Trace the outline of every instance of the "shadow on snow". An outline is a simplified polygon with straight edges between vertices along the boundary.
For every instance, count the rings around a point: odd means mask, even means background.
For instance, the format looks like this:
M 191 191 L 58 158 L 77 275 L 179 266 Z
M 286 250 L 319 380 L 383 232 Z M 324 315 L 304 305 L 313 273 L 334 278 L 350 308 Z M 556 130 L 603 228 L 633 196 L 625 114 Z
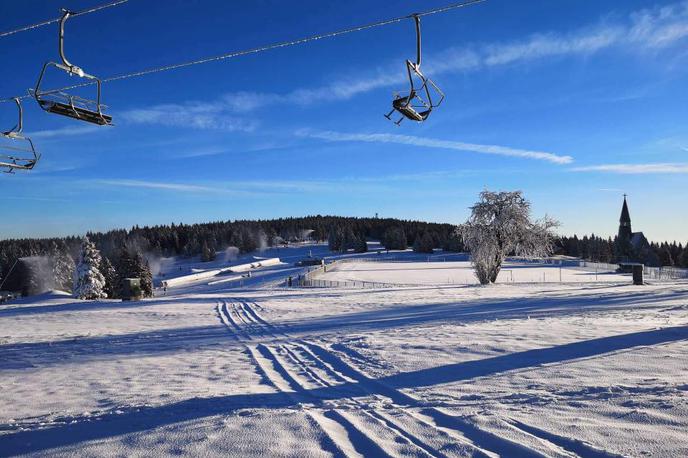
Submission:
M 243 408 L 283 408 L 298 407 L 292 397 L 284 393 L 267 394 L 241 394 L 210 398 L 196 398 L 162 406 L 113 409 L 98 416 L 76 416 L 61 419 L 64 424 L 43 429 L 7 433 L 0 436 L 0 455 L 10 455 L 26 453 L 79 444 L 83 442 L 150 430 L 172 424 L 224 414 Z M 468 381 L 479 377 L 495 375 L 514 370 L 536 368 L 542 365 L 570 361 L 643 346 L 656 345 L 688 339 L 688 325 L 600 338 L 532 350 L 398 374 L 377 379 L 372 379 L 353 373 L 359 382 L 350 385 L 364 384 L 369 391 L 390 397 L 397 403 L 414 407 L 426 407 L 398 390 Z M 315 403 L 339 398 L 349 391 L 346 384 L 308 390 Z M 321 356 L 337 364 L 337 357 L 322 350 Z M 347 370 L 341 361 L 339 369 Z

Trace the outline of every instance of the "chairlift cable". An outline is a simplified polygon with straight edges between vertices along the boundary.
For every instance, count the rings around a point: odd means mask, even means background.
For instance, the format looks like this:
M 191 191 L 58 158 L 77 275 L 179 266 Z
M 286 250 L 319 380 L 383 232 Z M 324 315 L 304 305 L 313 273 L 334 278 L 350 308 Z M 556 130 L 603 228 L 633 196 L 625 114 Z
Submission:
M 58 17 L 52 19 L 22 27 L 17 29 L 4 32 L 0 32 L 0 38 L 31 30 L 59 22 L 62 17 Z M 104 9 L 120 5 L 129 1 L 127 0 L 117 0 L 112 2 L 95 6 L 91 8 L 72 13 L 72 17 L 93 13 Z
M 396 17 L 362 25 L 288 41 L 284 41 L 250 49 L 230 52 L 225 54 L 164 66 L 147 69 L 102 79 L 102 83 L 118 81 L 182 68 L 260 53 L 276 49 L 294 46 L 319 40 L 343 35 L 402 22 L 410 18 L 427 16 L 465 7 L 483 2 L 487 0 L 469 0 L 441 7 L 403 16 Z M 87 82 L 70 86 L 43 92 L 43 94 L 49 94 L 67 91 L 96 84 L 95 82 Z M 0 99 L 0 102 L 7 102 L 16 98 L 24 99 L 32 96 L 27 94 L 22 96 Z M 119 0 L 123 2 L 128 0 Z

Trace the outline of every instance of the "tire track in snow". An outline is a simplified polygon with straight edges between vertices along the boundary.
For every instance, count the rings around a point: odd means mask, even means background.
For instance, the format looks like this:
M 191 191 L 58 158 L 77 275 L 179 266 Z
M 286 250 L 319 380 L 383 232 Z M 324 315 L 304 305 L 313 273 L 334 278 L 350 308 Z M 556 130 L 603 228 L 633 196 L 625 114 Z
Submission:
M 448 456 L 439 449 L 444 449 L 453 455 L 490 456 L 489 453 L 477 447 L 461 435 L 446 428 L 438 427 L 431 419 L 416 415 L 405 409 L 393 404 L 395 399 L 386 393 L 381 394 L 375 390 L 367 389 L 360 383 L 362 374 L 358 377 L 348 377 L 320 358 L 308 347 L 312 344 L 297 341 L 291 344 L 283 344 L 276 347 L 287 356 L 280 355 L 268 345 L 261 344 L 257 347 L 262 356 L 272 361 L 273 368 L 289 385 L 292 390 L 308 395 L 308 389 L 303 381 L 299 382 L 297 372 L 302 372 L 318 388 L 328 388 L 336 390 L 338 385 L 345 383 L 347 387 L 356 386 L 356 393 L 351 393 L 349 387 L 339 398 L 346 401 L 342 406 L 348 411 L 354 411 L 366 416 L 393 435 L 395 443 L 406 442 L 408 446 L 415 448 L 416 454 L 441 457 Z M 289 335 L 279 330 L 260 316 L 247 301 L 238 301 L 238 306 L 233 300 L 233 306 L 244 322 L 254 330 L 261 326 L 259 333 L 281 339 L 291 339 Z M 354 398 L 358 397 L 371 397 L 380 403 L 389 406 L 383 411 L 372 409 Z M 328 418 L 342 418 L 348 415 L 336 411 L 336 415 L 330 414 Z M 355 427 L 353 418 L 349 418 L 343 428 Z M 358 426 L 358 432 L 352 432 L 352 436 L 367 435 Z M 409 429 L 420 430 L 423 439 L 410 432 Z M 322 374 L 308 364 L 315 364 Z M 391 453 L 398 454 L 404 450 L 392 450 Z M 287 369 L 290 364 L 296 371 Z M 435 442 L 436 446 L 430 445 L 426 442 Z M 319 347 L 324 353 L 329 351 Z
M 336 389 L 338 382 L 330 380 L 316 373 L 309 365 L 307 360 L 295 353 L 291 345 L 283 344 L 277 347 L 286 357 L 281 355 L 269 345 L 258 344 L 256 349 L 259 354 L 253 358 L 263 366 L 263 371 L 269 374 L 275 381 L 274 385 L 283 391 L 299 394 L 293 397 L 302 404 L 307 404 L 310 397 L 315 405 L 322 401 L 314 398 L 309 390 L 289 366 L 295 367 L 309 377 L 318 387 Z M 347 408 L 368 417 L 368 421 L 374 421 L 382 428 L 387 429 L 389 438 L 387 442 L 398 443 L 400 438 L 406 442 L 407 447 L 417 447 L 413 455 L 445 457 L 446 455 L 425 444 L 421 440 L 405 431 L 393 422 L 353 398 L 351 392 L 344 392 L 340 398 L 346 400 Z M 324 417 L 339 424 L 339 434 L 334 433 L 329 436 L 336 442 L 334 437 L 341 436 L 341 429 L 347 432 L 350 442 L 337 444 L 340 449 L 358 450 L 367 455 L 373 454 L 379 456 L 383 450 L 365 427 L 357 426 L 351 413 L 343 413 L 330 409 L 325 412 Z M 279 331 L 265 320 L 245 301 L 232 302 L 233 313 L 250 329 L 277 338 L 289 338 L 289 336 Z M 361 391 L 359 395 L 365 396 L 369 394 Z M 353 380 L 341 379 L 350 384 Z M 393 450 L 391 453 L 398 454 L 399 450 Z M 267 361 L 272 368 L 265 367 Z M 323 423 L 322 427 L 333 426 Z M 312 418 L 317 421 L 317 414 Z M 303 350 L 307 347 L 299 347 Z
M 622 458 L 622 455 L 616 454 L 598 449 L 580 440 L 563 436 L 553 433 L 544 430 L 524 423 L 512 418 L 504 421 L 512 427 L 538 438 L 555 444 L 567 451 L 578 456 L 594 458 Z
M 250 338 L 243 325 L 254 333 L 280 339 L 288 339 L 292 342 L 276 346 L 286 357 L 264 344 L 258 345 L 263 357 L 273 365 L 275 370 L 291 390 L 302 393 L 301 401 L 305 403 L 314 397 L 297 374 L 301 371 L 315 387 L 334 389 L 341 384 L 356 387 L 355 392 L 345 392 L 338 398 L 346 402 L 320 416 L 320 421 L 332 420 L 357 441 L 356 449 L 371 452 L 371 442 L 376 443 L 360 424 L 356 426 L 356 420 L 348 411 L 355 411 L 374 420 L 404 441 L 415 446 L 418 453 L 433 456 L 446 456 L 441 450 L 428 444 L 433 438 L 431 434 L 428 441 L 427 428 L 433 429 L 435 435 L 446 435 L 462 450 L 453 450 L 477 456 L 538 457 L 557 456 L 562 457 L 581 456 L 599 458 L 609 458 L 618 456 L 601 451 L 575 439 L 563 437 L 537 429 L 511 419 L 499 421 L 516 433 L 523 435 L 532 446 L 510 440 L 480 427 L 468 417 L 453 415 L 435 407 L 421 405 L 418 400 L 368 377 L 344 361 L 331 350 L 310 342 L 295 340 L 261 317 L 248 301 L 238 301 L 231 304 L 236 316 L 241 320 L 243 334 Z M 356 397 L 371 397 L 388 407 L 383 410 L 373 409 L 357 400 Z M 409 432 L 403 421 L 416 423 L 412 427 L 424 429 L 423 439 Z M 354 360 L 360 364 L 366 364 L 368 359 L 356 352 Z M 338 345 L 335 351 L 349 357 L 346 346 Z M 341 451 L 354 444 L 337 444 Z M 320 427 L 332 429 L 333 423 Z M 289 365 L 297 369 L 289 371 Z M 400 450 L 392 450 L 395 455 Z
M 230 330 L 238 332 L 242 332 L 241 331 L 240 327 L 234 322 L 229 314 L 224 301 L 217 303 L 217 312 L 218 316 L 223 324 Z M 239 340 L 238 335 L 234 332 L 232 332 L 233 337 L 237 340 Z
M 234 338 L 242 343 L 262 378 L 277 391 L 282 392 L 289 396 L 295 404 L 302 405 L 308 403 L 308 397 L 304 395 L 299 385 L 276 359 L 267 347 L 261 344 L 254 346 L 247 343 L 252 340 L 250 335 L 233 319 L 226 301 L 217 304 L 218 315 L 222 323 L 231 331 Z M 350 457 L 361 456 L 388 456 L 375 442 L 358 430 L 340 415 L 332 410 L 321 412 L 313 410 L 306 410 L 305 414 L 324 436 L 319 445 L 326 451 L 332 452 L 334 456 Z M 239 321 L 246 323 L 233 303 L 232 310 Z
M 422 439 L 408 431 L 403 425 L 397 423 L 398 419 L 393 419 L 393 415 L 387 415 L 387 409 L 394 414 L 411 417 L 425 427 L 426 437 L 428 428 L 433 429 L 434 436 L 440 433 L 444 436 L 441 441 L 444 446 L 456 440 L 441 431 L 435 430 L 433 426 L 424 422 L 420 422 L 418 418 L 414 417 L 404 410 L 392 405 L 383 412 L 376 409 L 371 409 L 366 405 L 357 400 L 355 396 L 351 396 L 346 399 L 363 414 L 367 415 L 401 438 L 405 439 L 409 443 L 415 446 L 423 452 L 431 456 L 446 457 L 439 449 L 428 444 Z M 366 390 L 354 380 L 342 375 L 329 365 L 325 363 L 309 350 L 307 345 L 297 343 L 293 345 L 308 355 L 307 357 L 317 364 L 336 380 L 332 381 L 318 374 L 315 370 L 308 368 L 307 372 L 315 382 L 324 387 L 336 387 L 338 383 L 354 383 L 359 392 L 359 396 L 372 397 L 381 402 L 389 402 L 375 393 Z M 468 452 L 464 448 L 462 452 Z
M 317 410 L 308 409 L 306 414 L 316 413 L 310 416 L 317 422 L 321 420 L 319 424 L 325 433 L 337 445 L 340 450 L 355 450 L 357 455 L 366 456 L 393 456 L 383 450 L 365 429 L 352 422 L 350 416 L 333 409 L 326 409 L 321 413 Z M 309 393 L 307 388 L 302 385 L 294 374 L 288 370 L 283 358 L 268 345 L 260 344 L 257 347 L 263 357 L 270 362 L 274 370 L 288 385 L 290 390 L 296 393 L 295 399 L 299 399 L 301 404 L 320 404 L 321 400 Z M 329 421 L 322 421 L 323 417 Z
M 434 426 L 459 433 L 464 437 L 469 439 L 478 452 L 484 456 L 494 454 L 505 457 L 548 457 L 546 455 L 521 444 L 516 443 L 491 433 L 480 428 L 468 419 L 448 414 L 434 407 L 428 407 L 420 405 L 419 401 L 391 387 L 369 378 L 352 367 L 331 352 L 320 346 L 312 343 L 305 343 L 314 353 L 347 377 L 355 380 L 369 391 L 383 394 L 391 399 L 396 404 L 412 407 L 419 407 L 421 415 L 430 419 Z M 411 416 L 411 409 L 405 410 Z M 551 446 L 556 448 L 555 443 Z

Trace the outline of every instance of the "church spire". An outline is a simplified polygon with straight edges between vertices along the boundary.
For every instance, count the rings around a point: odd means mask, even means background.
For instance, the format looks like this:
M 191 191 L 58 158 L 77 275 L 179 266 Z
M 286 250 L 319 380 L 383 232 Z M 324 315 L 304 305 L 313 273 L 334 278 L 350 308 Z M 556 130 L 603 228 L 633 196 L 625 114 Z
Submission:
M 630 240 L 632 236 L 631 220 L 626 198 L 626 194 L 624 194 L 624 200 L 621 213 L 620 220 L 619 230 L 618 235 L 620 239 Z
M 624 194 L 624 198 L 622 210 L 620 218 L 620 223 L 623 225 L 625 222 L 630 228 L 631 221 L 630 214 L 628 209 L 627 200 L 626 201 L 627 196 L 628 195 Z

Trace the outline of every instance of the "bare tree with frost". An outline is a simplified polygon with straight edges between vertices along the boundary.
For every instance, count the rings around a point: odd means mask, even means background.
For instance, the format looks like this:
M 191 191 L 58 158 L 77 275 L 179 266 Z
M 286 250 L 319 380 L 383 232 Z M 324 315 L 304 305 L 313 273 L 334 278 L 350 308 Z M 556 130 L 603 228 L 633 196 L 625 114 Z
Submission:
M 82 243 L 78 263 L 75 271 L 73 292 L 74 296 L 80 299 L 98 299 L 108 297 L 104 290 L 105 284 L 105 279 L 99 268 L 102 261 L 100 253 L 96 248 L 95 244 L 90 241 L 88 237 L 84 237 Z
M 514 255 L 532 258 L 544 257 L 550 255 L 553 249 L 554 236 L 552 229 L 558 226 L 558 222 L 546 216 L 540 220 L 532 220 L 530 214 L 530 204 L 523 196 L 521 191 L 509 192 L 493 192 L 486 190 L 480 193 L 480 201 L 471 207 L 472 213 L 468 221 L 459 228 L 465 244 L 469 249 L 474 270 L 481 284 L 495 283 L 506 256 Z

